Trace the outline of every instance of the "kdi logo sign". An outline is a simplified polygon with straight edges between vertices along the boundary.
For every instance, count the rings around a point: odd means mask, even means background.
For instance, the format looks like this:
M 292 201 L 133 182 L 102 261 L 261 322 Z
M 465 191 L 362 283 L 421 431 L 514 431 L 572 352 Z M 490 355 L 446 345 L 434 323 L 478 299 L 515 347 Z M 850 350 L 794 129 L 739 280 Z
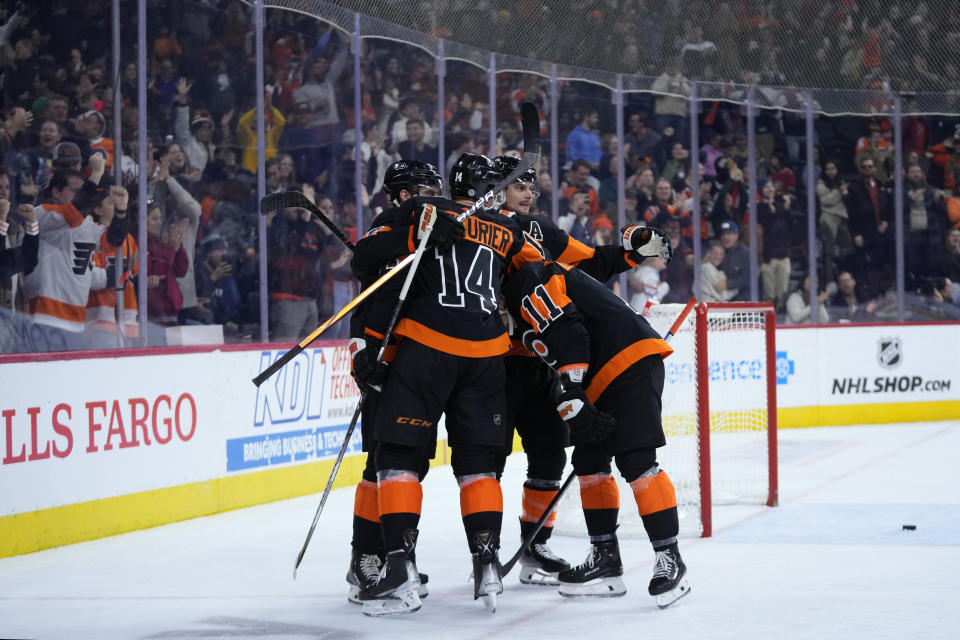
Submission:
M 257 389 L 254 424 L 257 428 L 267 423 L 274 424 L 293 422 L 303 419 L 321 418 L 322 402 L 327 379 L 327 360 L 324 354 L 324 349 L 312 349 L 300 353 L 276 374 Z M 261 353 L 259 369 L 261 372 L 282 355 L 283 351 L 265 351 Z

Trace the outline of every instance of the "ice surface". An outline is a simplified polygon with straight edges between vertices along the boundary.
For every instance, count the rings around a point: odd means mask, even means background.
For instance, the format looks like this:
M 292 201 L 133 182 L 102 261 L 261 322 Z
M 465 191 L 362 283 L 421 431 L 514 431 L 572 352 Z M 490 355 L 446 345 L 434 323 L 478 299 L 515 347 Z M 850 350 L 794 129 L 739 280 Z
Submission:
M 291 578 L 293 563 L 316 507 L 315 495 L 27 555 L 0 560 L 0 638 L 242 638 L 417 638 L 602 638 L 695 639 L 960 638 L 960 465 L 960 422 L 787 430 L 780 432 L 780 507 L 725 506 L 714 509 L 715 537 L 680 541 L 693 592 L 668 610 L 658 610 L 646 591 L 654 555 L 644 540 L 622 540 L 627 597 L 585 601 L 564 599 L 550 588 L 521 586 L 512 573 L 493 616 L 472 599 L 469 558 L 459 513 L 458 490 L 448 467 L 432 470 L 424 485 L 425 503 L 418 554 L 419 569 L 430 574 L 430 594 L 419 613 L 388 619 L 367 619 L 345 599 L 353 491 L 345 488 L 332 493 L 296 581 Z M 525 459 L 521 453 L 513 455 L 505 475 L 504 560 L 519 543 L 518 517 Z M 576 564 L 587 554 L 586 540 L 555 536 L 552 548 Z M 902 524 L 916 524 L 916 531 L 903 531 Z

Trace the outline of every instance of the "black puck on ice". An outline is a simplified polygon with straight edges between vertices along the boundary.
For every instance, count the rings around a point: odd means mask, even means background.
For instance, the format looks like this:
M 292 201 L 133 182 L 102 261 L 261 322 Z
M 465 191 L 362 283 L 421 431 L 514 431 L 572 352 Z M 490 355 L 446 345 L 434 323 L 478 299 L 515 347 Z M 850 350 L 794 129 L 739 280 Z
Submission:
M 904 524 L 902 527 L 903 530 L 912 531 L 917 529 L 916 525 L 910 524 Z

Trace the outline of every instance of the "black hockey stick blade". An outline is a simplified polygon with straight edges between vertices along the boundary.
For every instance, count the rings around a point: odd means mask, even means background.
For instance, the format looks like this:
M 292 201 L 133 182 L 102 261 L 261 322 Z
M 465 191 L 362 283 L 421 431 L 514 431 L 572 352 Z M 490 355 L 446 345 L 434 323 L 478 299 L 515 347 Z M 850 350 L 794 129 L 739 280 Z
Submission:
M 355 245 L 344 232 L 301 192 L 297 191 L 283 191 L 267 195 L 260 200 L 260 215 L 266 215 L 278 210 L 292 207 L 306 209 L 317 218 L 347 246 L 351 251 L 355 249 Z
M 458 220 L 462 222 L 484 206 L 488 199 L 505 189 L 535 164 L 540 152 L 540 128 L 539 111 L 533 102 L 524 102 L 521 106 L 521 123 L 523 128 L 524 148 L 523 154 L 517 167 L 504 179 L 498 183 L 465 211 L 458 216 Z
M 541 529 L 546 521 L 553 512 L 560 500 L 567 490 L 575 477 L 575 472 L 571 470 L 558 492 L 547 506 L 542 515 L 538 520 L 532 531 L 525 536 L 520 547 L 508 561 L 502 565 L 501 579 L 506 577 L 523 553 L 529 546 Z
M 524 153 L 535 151 L 539 154 L 540 144 L 540 117 L 539 112 L 536 106 L 533 102 L 529 101 L 522 103 L 520 112 L 522 131 L 524 142 Z

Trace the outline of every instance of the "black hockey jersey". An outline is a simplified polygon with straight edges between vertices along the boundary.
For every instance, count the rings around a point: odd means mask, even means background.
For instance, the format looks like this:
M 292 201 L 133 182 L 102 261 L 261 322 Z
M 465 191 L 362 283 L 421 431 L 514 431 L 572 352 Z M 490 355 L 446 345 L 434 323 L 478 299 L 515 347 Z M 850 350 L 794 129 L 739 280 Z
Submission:
M 576 267 L 600 282 L 604 282 L 613 276 L 640 264 L 631 257 L 630 253 L 615 245 L 604 246 L 593 248 L 574 238 L 558 227 L 550 217 L 536 214 L 517 214 L 504 208 L 501 213 L 517 221 L 523 230 L 540 245 L 547 260 L 552 260 Z M 535 355 L 525 348 L 517 331 L 511 330 L 511 348 L 507 355 L 532 357 Z
M 527 240 L 516 222 L 493 211 L 481 211 L 465 220 L 465 237 L 446 250 L 435 248 L 426 250 L 422 258 L 402 317 L 394 330 L 396 335 L 405 337 L 453 355 L 468 357 L 487 357 L 501 355 L 508 351 L 510 342 L 497 309 L 503 277 L 527 264 L 541 262 L 543 257 L 538 246 Z M 416 229 L 413 225 L 415 207 L 427 203 L 450 215 L 458 215 L 469 207 L 441 198 L 415 198 L 396 210 L 390 223 L 373 229 L 358 243 L 352 264 L 357 275 L 375 273 L 390 261 L 417 248 Z
M 386 283 L 372 295 L 356 307 L 350 318 L 351 354 L 355 348 L 355 339 L 368 339 L 382 340 L 403 284 L 403 276 L 397 276 Z M 411 214 L 410 208 L 389 208 L 375 217 L 370 228 L 358 243 L 358 247 L 363 245 L 362 254 L 383 255 L 388 265 L 405 257 L 408 252 L 405 244 L 409 229 L 406 223 L 397 224 L 397 218 L 408 220 Z M 370 272 L 359 271 L 355 262 L 352 261 L 352 267 L 360 282 L 361 289 L 367 289 L 386 269 Z M 395 340 L 391 340 L 384 353 L 384 360 L 390 362 L 396 349 Z
M 644 357 L 654 354 L 666 357 L 674 351 L 640 314 L 599 282 L 576 269 L 557 262 L 545 262 L 524 267 L 504 282 L 504 293 L 509 311 L 519 326 L 524 344 L 558 372 L 588 366 L 583 384 L 588 398 L 594 403 L 615 378 Z

